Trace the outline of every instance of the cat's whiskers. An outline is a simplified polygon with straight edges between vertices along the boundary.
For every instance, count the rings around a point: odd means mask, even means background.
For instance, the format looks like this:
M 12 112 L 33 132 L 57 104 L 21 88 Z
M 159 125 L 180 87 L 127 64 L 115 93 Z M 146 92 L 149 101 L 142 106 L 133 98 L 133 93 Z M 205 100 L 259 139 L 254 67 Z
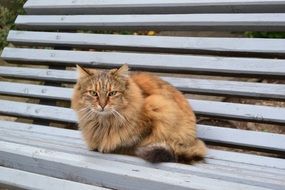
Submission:
M 77 111 L 79 113 L 87 110 L 88 109 L 90 108 L 86 107 L 84 108 L 83 108 Z
M 112 109 L 113 112 L 119 116 L 122 120 L 126 121 L 126 118 L 119 113 L 119 112 L 114 109 Z
M 94 117 L 91 117 L 97 115 L 96 112 L 91 109 L 88 114 L 87 120 L 88 119 L 92 119 Z
M 83 115 L 79 120 L 80 121 L 82 121 L 86 119 L 91 119 L 90 116 L 91 118 L 92 114 L 97 114 L 91 109 L 87 109 L 88 111 L 84 114 Z
M 120 122 L 120 124 L 123 124 L 124 123 L 122 119 L 112 110 L 111 111 L 112 116 L 113 115 L 116 120 Z
M 117 111 L 113 109 L 112 110 L 112 114 L 116 114 L 114 116 L 116 117 L 117 115 L 120 119 L 122 125 L 123 124 L 127 122 L 129 123 L 129 120 Z M 132 134 L 132 132 L 130 126 L 126 127 L 125 128 L 128 134 Z M 133 136 L 128 137 L 131 138 L 134 143 L 138 141 L 138 139 L 137 139 Z M 140 137 L 138 138 L 141 139 L 141 135 L 139 134 Z
M 128 120 L 121 114 L 117 111 L 113 109 L 112 111 L 115 117 L 116 118 L 118 118 L 116 119 L 120 121 L 120 124 L 126 124 L 126 123 Z

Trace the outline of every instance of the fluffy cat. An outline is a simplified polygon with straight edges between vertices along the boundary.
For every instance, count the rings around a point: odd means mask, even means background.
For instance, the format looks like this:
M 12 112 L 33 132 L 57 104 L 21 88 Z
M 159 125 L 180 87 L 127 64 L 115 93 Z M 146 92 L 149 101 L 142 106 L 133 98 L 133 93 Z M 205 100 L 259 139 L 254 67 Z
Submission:
M 74 93 L 72 99 L 72 107 L 77 113 L 79 121 L 79 127 L 90 150 L 94 150 L 105 153 L 120 153 L 138 156 L 150 162 L 175 162 L 192 163 L 192 161 L 203 159 L 206 153 L 206 147 L 204 143 L 196 137 L 196 118 L 184 95 L 168 83 L 153 75 L 142 72 L 140 73 L 128 74 L 128 65 L 124 65 L 118 69 L 114 69 L 107 71 L 102 71 L 83 68 L 77 65 L 78 79 L 74 89 Z

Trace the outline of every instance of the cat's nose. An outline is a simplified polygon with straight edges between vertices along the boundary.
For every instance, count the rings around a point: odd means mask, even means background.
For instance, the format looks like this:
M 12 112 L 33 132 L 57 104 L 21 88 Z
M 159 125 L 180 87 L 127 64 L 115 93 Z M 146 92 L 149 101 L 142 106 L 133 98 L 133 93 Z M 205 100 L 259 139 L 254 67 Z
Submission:
M 99 111 L 104 111 L 104 108 L 106 107 L 103 107 L 100 105 L 101 110 Z
M 99 103 L 99 105 L 102 110 L 103 111 L 107 104 L 107 102 L 103 100 L 100 100 Z

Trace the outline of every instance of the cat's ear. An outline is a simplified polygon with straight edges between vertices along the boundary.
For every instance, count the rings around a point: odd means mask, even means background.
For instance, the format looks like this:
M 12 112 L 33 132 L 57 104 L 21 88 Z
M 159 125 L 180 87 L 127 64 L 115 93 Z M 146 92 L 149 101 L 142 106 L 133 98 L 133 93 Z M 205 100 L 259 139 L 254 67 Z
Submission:
M 127 77 L 129 74 L 129 68 L 127 64 L 122 65 L 119 69 L 113 69 L 109 72 L 113 75 L 118 76 L 122 76 Z
M 84 68 L 79 65 L 76 65 L 77 71 L 77 78 L 79 79 L 85 77 L 93 75 L 92 74 L 90 70 L 89 72 L 89 70 Z

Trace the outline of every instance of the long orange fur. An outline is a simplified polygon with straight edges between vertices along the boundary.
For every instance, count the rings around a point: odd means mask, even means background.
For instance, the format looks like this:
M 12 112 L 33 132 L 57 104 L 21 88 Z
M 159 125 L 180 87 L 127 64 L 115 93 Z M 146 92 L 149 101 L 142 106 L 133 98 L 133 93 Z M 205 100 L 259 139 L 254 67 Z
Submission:
M 95 150 L 106 153 L 112 152 L 136 155 L 152 162 L 162 162 L 173 161 L 190 163 L 194 160 L 203 158 L 206 153 L 206 148 L 204 143 L 196 137 L 196 118 L 184 95 L 168 83 L 153 75 L 146 73 L 136 73 L 129 75 L 127 65 L 124 65 L 118 69 L 113 69 L 109 71 L 100 71 L 92 69 L 88 69 L 77 66 L 79 76 L 76 84 L 74 88 L 74 93 L 72 99 L 72 107 L 77 113 L 79 121 L 79 127 L 90 150 Z

